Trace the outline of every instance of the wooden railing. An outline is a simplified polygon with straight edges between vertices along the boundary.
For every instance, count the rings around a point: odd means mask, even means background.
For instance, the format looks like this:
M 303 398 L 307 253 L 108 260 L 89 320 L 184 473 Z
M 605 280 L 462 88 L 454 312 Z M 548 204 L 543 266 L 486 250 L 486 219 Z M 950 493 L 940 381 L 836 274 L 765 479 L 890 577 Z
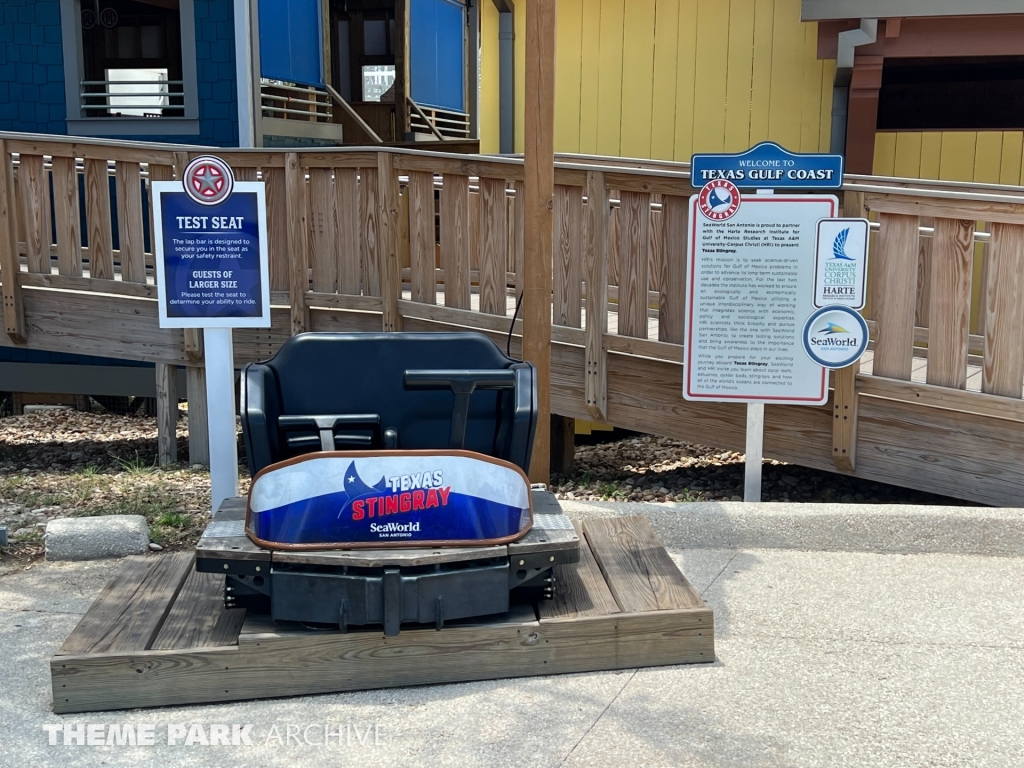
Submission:
M 273 328 L 235 333 L 237 362 L 267 358 L 288 336 L 305 330 L 480 330 L 505 346 L 515 302 L 523 287 L 523 164 L 520 158 L 454 155 L 396 149 L 348 148 L 315 151 L 225 150 L 0 134 L 0 220 L 6 224 L 0 250 L 6 330 L 0 343 L 194 366 L 202 359 L 199 335 L 157 328 L 152 255 L 142 248 L 152 224 L 144 217 L 148 181 L 175 178 L 192 156 L 213 150 L 232 165 L 238 179 L 266 181 Z M 862 366 L 835 372 L 833 398 L 826 407 L 767 406 L 765 454 L 773 458 L 993 504 L 1017 504 L 1024 486 L 1024 343 L 1024 188 L 917 182 L 850 176 L 842 195 L 846 214 L 874 218 L 867 316 L 874 343 Z M 741 406 L 690 403 L 681 399 L 688 199 L 693 192 L 686 165 L 561 156 L 555 167 L 552 408 L 560 414 L 742 451 L 745 418 Z M 521 320 L 510 332 L 512 354 L 520 350 Z M 80 188 L 85 194 L 85 230 L 78 215 Z M 117 251 L 110 211 L 117 211 Z
M 261 82 L 260 93 L 262 114 L 266 117 L 314 122 L 333 122 L 330 94 L 325 90 L 304 86 L 298 86 L 265 80 Z

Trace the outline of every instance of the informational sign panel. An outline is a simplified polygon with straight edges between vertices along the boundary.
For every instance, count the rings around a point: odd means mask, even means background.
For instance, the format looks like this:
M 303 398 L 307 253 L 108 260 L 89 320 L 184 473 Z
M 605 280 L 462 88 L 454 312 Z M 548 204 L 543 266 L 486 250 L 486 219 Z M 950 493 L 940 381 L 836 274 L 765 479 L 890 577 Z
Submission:
M 866 299 L 866 282 L 868 251 L 869 223 L 868 219 L 830 218 L 818 222 L 816 253 L 814 306 L 820 308 L 832 305 L 841 305 L 856 309 L 863 309 Z
M 156 182 L 152 183 L 160 328 L 264 328 L 270 326 L 270 294 L 267 243 L 265 190 L 262 182 L 231 183 L 229 176 L 219 177 L 215 164 L 193 168 L 195 162 L 189 166 L 196 189 L 205 185 L 205 193 L 194 189 L 188 194 L 180 181 Z M 186 183 L 191 175 L 186 171 Z
M 698 187 L 715 180 L 728 180 L 741 189 L 767 189 L 784 190 L 807 189 L 838 189 L 842 187 L 843 167 L 843 155 L 793 153 L 773 142 L 763 142 L 742 153 L 736 154 L 698 154 L 692 156 L 691 172 L 693 186 Z
M 826 369 L 806 354 L 801 336 L 806 319 L 814 312 L 815 251 L 819 219 L 836 217 L 839 202 L 833 195 L 742 195 L 731 184 L 723 188 L 709 185 L 691 199 L 687 278 L 686 340 L 683 397 L 692 401 L 824 405 L 828 396 Z M 729 213 L 728 218 L 718 218 L 723 211 Z

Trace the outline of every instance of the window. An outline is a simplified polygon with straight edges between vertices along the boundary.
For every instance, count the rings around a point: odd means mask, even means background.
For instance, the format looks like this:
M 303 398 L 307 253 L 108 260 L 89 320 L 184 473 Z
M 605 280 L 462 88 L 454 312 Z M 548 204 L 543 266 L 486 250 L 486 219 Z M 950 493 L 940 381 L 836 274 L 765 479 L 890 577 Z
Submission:
M 195 134 L 199 133 L 193 0 L 61 0 L 62 26 L 65 62 L 65 82 L 69 133 L 91 135 Z
M 362 101 L 380 102 L 382 95 L 390 89 L 395 80 L 395 65 L 367 65 L 362 67 Z
M 158 117 L 177 111 L 170 108 L 170 94 L 167 68 L 130 69 L 105 69 L 106 90 L 105 101 L 107 114 L 119 116 Z
M 1002 57 L 980 58 L 963 57 L 958 58 L 902 59 L 885 59 L 880 93 L 877 129 L 882 130 L 1019 130 L 1024 128 L 1024 57 Z

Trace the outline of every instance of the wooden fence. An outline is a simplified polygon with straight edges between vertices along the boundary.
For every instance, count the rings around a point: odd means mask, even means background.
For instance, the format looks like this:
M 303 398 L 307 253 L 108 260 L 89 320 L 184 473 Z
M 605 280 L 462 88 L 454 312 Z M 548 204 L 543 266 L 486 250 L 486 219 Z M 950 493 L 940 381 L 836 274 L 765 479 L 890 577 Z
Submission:
M 191 157 L 212 150 L 231 164 L 238 179 L 267 182 L 273 328 L 235 332 L 236 363 L 268 358 L 288 336 L 305 330 L 416 331 L 480 330 L 504 345 L 523 276 L 522 159 L 398 150 L 341 149 L 307 151 L 231 150 L 1 134 L 0 264 L 6 332 L 0 343 L 200 368 L 201 334 L 158 329 L 147 188 L 152 180 L 174 179 Z M 860 365 L 834 373 L 832 400 L 824 407 L 766 406 L 765 454 L 771 458 L 991 504 L 1018 505 L 1024 488 L 1024 188 L 848 176 L 843 194 L 845 215 L 871 214 L 873 227 L 868 310 L 874 346 Z M 687 165 L 562 156 L 556 166 L 553 308 L 552 411 L 564 415 L 741 451 L 745 442 L 743 405 L 688 403 L 681 398 L 686 237 L 690 183 Z M 510 338 L 514 356 L 520 348 L 521 320 Z

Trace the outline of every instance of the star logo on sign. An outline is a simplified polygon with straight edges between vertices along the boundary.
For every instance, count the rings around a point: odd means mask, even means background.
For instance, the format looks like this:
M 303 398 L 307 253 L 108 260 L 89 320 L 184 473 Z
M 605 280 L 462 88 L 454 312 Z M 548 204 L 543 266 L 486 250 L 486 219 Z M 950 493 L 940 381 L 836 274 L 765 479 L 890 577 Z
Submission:
M 353 476 L 349 476 L 348 481 L 350 483 L 356 482 L 355 481 L 355 477 Z
M 223 177 L 211 166 L 204 166 L 193 175 L 193 183 L 200 194 L 207 196 L 213 196 L 217 194 L 223 186 Z
M 185 169 L 183 181 L 185 191 L 192 200 L 202 205 L 217 205 L 227 199 L 233 191 L 234 181 L 231 169 L 223 160 L 214 156 L 202 156 L 192 160 Z

